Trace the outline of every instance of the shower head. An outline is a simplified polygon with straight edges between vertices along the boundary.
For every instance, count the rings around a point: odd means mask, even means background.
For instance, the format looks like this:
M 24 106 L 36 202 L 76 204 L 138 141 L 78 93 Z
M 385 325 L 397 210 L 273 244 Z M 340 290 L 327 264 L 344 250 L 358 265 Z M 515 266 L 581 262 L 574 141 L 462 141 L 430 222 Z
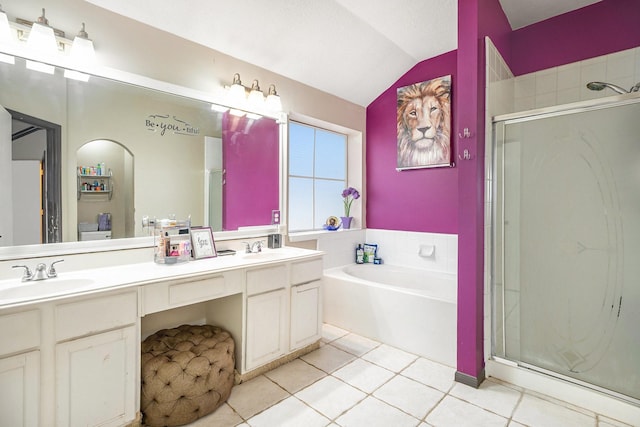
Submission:
M 600 91 L 606 89 L 604 88 L 609 88 L 616 92 L 620 94 L 625 94 L 629 92 L 619 86 L 613 84 L 602 82 L 590 82 L 586 85 L 588 89 L 596 91 Z
M 620 94 L 632 93 L 640 91 L 640 82 L 637 83 L 628 90 L 628 91 L 619 86 L 610 83 L 602 82 L 590 82 L 586 85 L 588 89 L 596 91 L 600 91 L 606 88 L 609 88 Z

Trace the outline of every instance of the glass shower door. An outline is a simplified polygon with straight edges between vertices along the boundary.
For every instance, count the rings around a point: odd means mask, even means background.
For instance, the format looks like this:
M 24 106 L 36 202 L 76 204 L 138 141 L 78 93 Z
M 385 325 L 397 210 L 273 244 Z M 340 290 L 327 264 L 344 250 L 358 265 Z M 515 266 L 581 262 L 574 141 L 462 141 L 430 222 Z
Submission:
M 640 400 L 640 242 L 640 103 L 552 113 L 541 116 L 522 117 L 496 123 L 494 183 L 494 285 L 494 354 L 532 368 L 547 371 L 628 397 Z

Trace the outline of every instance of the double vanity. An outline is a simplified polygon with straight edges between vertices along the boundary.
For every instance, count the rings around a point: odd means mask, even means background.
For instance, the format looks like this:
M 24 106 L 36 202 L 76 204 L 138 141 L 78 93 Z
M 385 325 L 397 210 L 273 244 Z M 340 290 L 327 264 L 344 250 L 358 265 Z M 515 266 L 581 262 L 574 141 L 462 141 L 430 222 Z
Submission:
M 65 272 L 63 265 L 57 265 L 58 277 L 40 281 L 20 282 L 20 278 L 0 280 L 0 408 L 3 426 L 112 426 L 137 425 L 140 421 L 140 342 L 159 329 L 174 327 L 184 323 L 217 325 L 230 332 L 236 344 L 236 382 L 241 382 L 318 347 L 321 334 L 321 304 L 322 252 L 290 247 L 284 247 L 258 253 L 224 256 L 174 265 L 161 265 L 148 262 Z

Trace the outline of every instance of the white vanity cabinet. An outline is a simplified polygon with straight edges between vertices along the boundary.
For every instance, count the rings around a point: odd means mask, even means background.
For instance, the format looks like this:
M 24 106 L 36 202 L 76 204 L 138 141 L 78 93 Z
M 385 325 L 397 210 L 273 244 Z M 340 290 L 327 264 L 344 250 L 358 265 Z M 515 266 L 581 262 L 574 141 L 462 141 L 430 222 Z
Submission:
M 136 362 L 139 357 L 139 349 L 137 327 L 137 293 L 135 290 L 117 294 L 74 300 L 70 302 L 56 305 L 54 310 L 55 326 L 56 417 L 55 426 L 122 426 L 136 418 L 136 393 L 139 382 Z
M 245 370 L 248 371 L 265 364 L 286 354 L 288 349 L 287 343 L 288 331 L 288 323 L 287 266 L 283 264 L 274 266 L 247 270 L 246 275 L 246 343 Z
M 40 351 L 41 339 L 40 312 L 38 309 L 0 316 L 0 378 L 0 424 L 8 426 L 39 426 L 40 404 Z
M 41 298 L 3 304 L 0 299 L 0 427 L 107 426 L 126 426 L 139 424 L 141 339 L 161 329 L 175 327 L 185 323 L 218 325 L 231 333 L 236 343 L 236 368 L 241 382 L 315 348 L 321 336 L 321 297 L 322 253 L 303 249 L 278 249 L 258 261 L 262 255 L 219 260 L 205 260 L 162 270 L 157 265 L 124 267 L 117 272 L 128 281 L 107 280 L 91 289 L 84 288 L 76 293 L 47 294 Z M 98 277 L 106 277 L 100 270 L 85 273 Z
M 291 268 L 291 290 L 290 345 L 290 350 L 295 350 L 313 343 L 321 338 L 322 317 L 321 294 L 322 258 L 308 261 L 292 263 Z
M 322 316 L 321 301 L 322 258 L 318 257 L 313 259 L 274 266 L 248 270 L 246 277 L 247 284 L 246 301 L 246 346 L 245 371 L 249 371 L 318 341 L 321 337 Z

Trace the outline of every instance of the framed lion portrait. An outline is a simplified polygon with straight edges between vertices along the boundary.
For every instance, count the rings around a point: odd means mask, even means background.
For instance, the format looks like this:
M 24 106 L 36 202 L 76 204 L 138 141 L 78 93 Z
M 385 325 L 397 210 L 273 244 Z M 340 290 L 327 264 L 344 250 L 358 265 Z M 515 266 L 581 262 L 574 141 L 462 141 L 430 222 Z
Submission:
M 449 75 L 403 87 L 397 89 L 397 170 L 403 170 L 419 168 L 451 166 L 451 145 L 450 141 L 451 113 L 450 103 L 451 95 L 451 75 Z

